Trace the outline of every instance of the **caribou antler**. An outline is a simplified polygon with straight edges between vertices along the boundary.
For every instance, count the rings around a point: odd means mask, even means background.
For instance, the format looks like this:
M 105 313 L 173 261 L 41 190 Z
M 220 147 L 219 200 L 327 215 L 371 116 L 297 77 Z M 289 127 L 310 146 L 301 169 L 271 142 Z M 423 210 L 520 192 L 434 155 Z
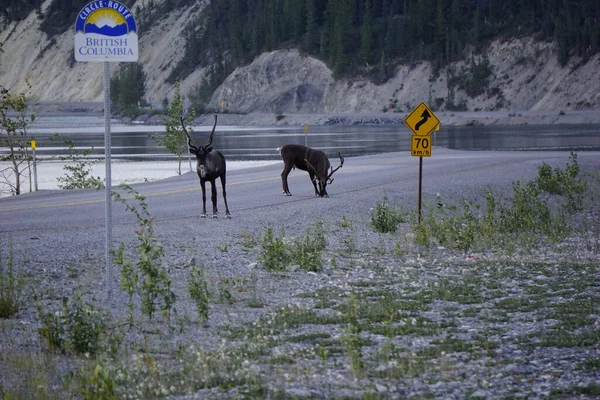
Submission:
M 344 163 L 344 159 L 341 155 L 341 152 L 339 152 L 340 161 L 340 165 L 337 168 L 333 169 L 333 166 L 331 171 L 329 174 L 326 179 L 330 185 L 333 181 L 333 178 L 331 178 L 332 174 L 342 167 Z
M 313 165 L 308 161 L 308 158 L 305 158 L 304 160 L 306 164 L 312 171 L 315 175 L 317 175 L 317 171 Z
M 188 139 L 188 146 L 193 152 L 197 152 L 198 150 L 198 148 L 192 144 L 191 138 L 185 126 L 185 124 L 182 116 L 180 116 L 180 119 L 182 127 Z
M 206 149 L 211 145 L 213 138 L 213 134 L 214 134 L 217 123 L 217 114 L 215 114 L 214 117 L 214 124 L 210 135 L 206 143 L 203 147 L 205 149 Z

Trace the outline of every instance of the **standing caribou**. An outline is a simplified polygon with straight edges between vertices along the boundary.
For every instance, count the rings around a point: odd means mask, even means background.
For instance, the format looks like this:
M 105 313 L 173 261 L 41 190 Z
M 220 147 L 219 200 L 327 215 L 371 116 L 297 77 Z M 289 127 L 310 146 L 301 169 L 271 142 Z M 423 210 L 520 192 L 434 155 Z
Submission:
M 210 147 L 217 122 L 217 116 L 215 113 L 213 128 L 207 141 L 203 146 L 197 147 L 192 144 L 191 138 L 186 128 L 182 117 L 180 118 L 183 129 L 188 139 L 188 145 L 190 152 L 196 155 L 197 161 L 197 172 L 200 179 L 200 184 L 202 191 L 202 199 L 203 207 L 201 217 L 204 218 L 207 216 L 206 209 L 206 192 L 205 185 L 208 180 L 211 184 L 211 197 L 213 208 L 213 218 L 217 218 L 217 192 L 215 180 L 219 177 L 221 182 L 223 199 L 225 204 L 227 218 L 231 218 L 227 203 L 226 194 L 226 163 L 225 158 L 221 152 L 214 150 Z
M 283 187 L 283 193 L 291 197 L 287 180 L 288 175 L 293 168 L 297 168 L 308 172 L 311 181 L 315 189 L 315 195 L 321 197 L 328 197 L 326 189 L 327 184 L 331 184 L 333 181 L 332 174 L 344 165 L 344 159 L 339 152 L 340 164 L 335 170 L 330 165 L 329 160 L 325 153 L 299 144 L 288 144 L 278 148 L 284 164 L 284 169 L 281 175 Z

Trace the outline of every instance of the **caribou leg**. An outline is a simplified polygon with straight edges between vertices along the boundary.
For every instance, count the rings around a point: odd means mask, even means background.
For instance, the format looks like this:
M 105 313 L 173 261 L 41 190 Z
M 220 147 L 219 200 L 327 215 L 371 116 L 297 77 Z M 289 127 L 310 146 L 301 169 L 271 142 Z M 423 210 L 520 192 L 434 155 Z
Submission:
M 229 212 L 226 196 L 226 178 L 224 173 L 220 178 L 221 180 L 222 189 L 222 193 L 226 209 L 226 216 L 227 218 L 231 218 L 230 211 Z
M 315 195 L 318 196 L 319 196 L 319 192 L 317 187 L 317 183 L 315 178 L 315 174 L 309 171 L 309 176 L 312 183 L 314 187 L 315 191 Z
M 211 199 L 213 207 L 213 213 L 212 217 L 216 219 L 218 215 L 217 204 L 217 193 L 216 184 L 215 179 L 211 180 Z
M 282 173 L 281 174 L 283 189 L 283 193 L 288 196 L 289 196 L 293 195 L 290 193 L 287 179 L 289 174 L 292 169 L 292 165 L 287 166 L 289 165 L 286 164 Z
M 206 192 L 205 181 L 201 179 L 200 182 L 202 193 L 202 211 L 201 218 L 206 218 L 207 214 L 206 209 Z

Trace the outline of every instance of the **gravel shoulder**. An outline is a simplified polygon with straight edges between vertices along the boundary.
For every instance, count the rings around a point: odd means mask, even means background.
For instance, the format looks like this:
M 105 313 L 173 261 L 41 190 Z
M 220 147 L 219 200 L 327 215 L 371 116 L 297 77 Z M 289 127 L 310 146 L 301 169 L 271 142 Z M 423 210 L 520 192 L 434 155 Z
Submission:
M 600 356 L 600 291 L 598 186 L 594 187 L 587 210 L 581 217 L 587 231 L 556 244 L 471 251 L 450 250 L 441 246 L 421 247 L 409 222 L 400 223 L 396 234 L 375 233 L 370 223 L 374 203 L 384 200 L 373 194 L 387 193 L 392 203 L 405 206 L 412 203 L 394 183 L 369 192 L 347 193 L 342 199 L 333 197 L 317 211 L 314 200 L 267 206 L 231 220 L 184 218 L 156 220 L 156 234 L 163 247 L 165 265 L 172 279 L 177 311 L 168 324 L 158 315 L 150 322 L 136 310 L 134 329 L 122 329 L 125 340 L 120 354 L 91 361 L 80 355 L 50 353 L 36 331 L 40 326 L 31 297 L 22 312 L 0 324 L 0 392 L 31 394 L 30 382 L 40 383 L 51 399 L 65 394 L 58 383 L 66 376 L 93 376 L 84 368 L 100 365 L 119 388 L 121 397 L 214 398 L 457 398 L 593 398 L 599 391 L 597 380 Z M 53 230 L 22 233 L 2 240 L 2 254 L 8 254 L 10 241 L 14 240 L 15 264 L 24 269 L 36 293 L 43 294 L 43 310 L 59 312 L 63 297 L 71 299 L 77 292 L 101 305 L 103 296 L 102 226 L 60 236 Z M 282 246 L 324 235 L 323 268 L 317 272 L 306 272 L 293 262 L 280 273 L 265 270 L 263 245 L 270 221 L 275 236 L 282 235 Z M 212 293 L 208 322 L 200 322 L 187 287 L 192 266 L 202 268 Z M 487 171 L 477 186 L 447 199 L 458 204 L 466 192 L 482 194 L 486 186 L 503 190 L 511 183 L 508 176 Z M 127 296 L 118 288 L 108 306 L 115 321 L 125 320 Z M 133 260 L 136 224 L 121 224 L 115 231 L 115 241 L 126 240 Z M 580 163 L 585 171 L 598 172 L 598 160 L 588 157 Z M 535 167 L 518 175 L 535 177 Z M 68 372 L 80 367 L 85 369 L 75 374 Z M 562 167 L 566 159 L 552 165 Z

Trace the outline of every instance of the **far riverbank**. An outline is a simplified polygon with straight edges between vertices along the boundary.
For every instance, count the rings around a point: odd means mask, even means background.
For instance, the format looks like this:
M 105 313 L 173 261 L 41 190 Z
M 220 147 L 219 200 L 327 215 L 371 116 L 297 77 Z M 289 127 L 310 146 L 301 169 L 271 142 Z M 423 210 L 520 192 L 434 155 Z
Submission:
M 559 110 L 555 111 L 540 110 L 536 111 L 468 111 L 462 112 L 438 111 L 434 113 L 440 120 L 442 125 L 457 126 L 490 125 L 541 125 L 564 124 L 591 124 L 600 123 L 600 110 Z M 312 114 L 286 113 L 277 114 L 253 112 L 247 114 L 219 113 L 219 124 L 239 126 L 275 126 L 312 125 L 387 125 L 402 124 L 407 112 L 332 113 Z M 40 103 L 31 103 L 30 110 L 41 115 L 103 115 L 103 103 Z M 163 115 L 151 111 L 138 117 L 134 120 L 126 119 L 122 122 L 138 124 L 162 125 Z M 196 117 L 195 124 L 201 124 L 213 122 L 210 113 Z

